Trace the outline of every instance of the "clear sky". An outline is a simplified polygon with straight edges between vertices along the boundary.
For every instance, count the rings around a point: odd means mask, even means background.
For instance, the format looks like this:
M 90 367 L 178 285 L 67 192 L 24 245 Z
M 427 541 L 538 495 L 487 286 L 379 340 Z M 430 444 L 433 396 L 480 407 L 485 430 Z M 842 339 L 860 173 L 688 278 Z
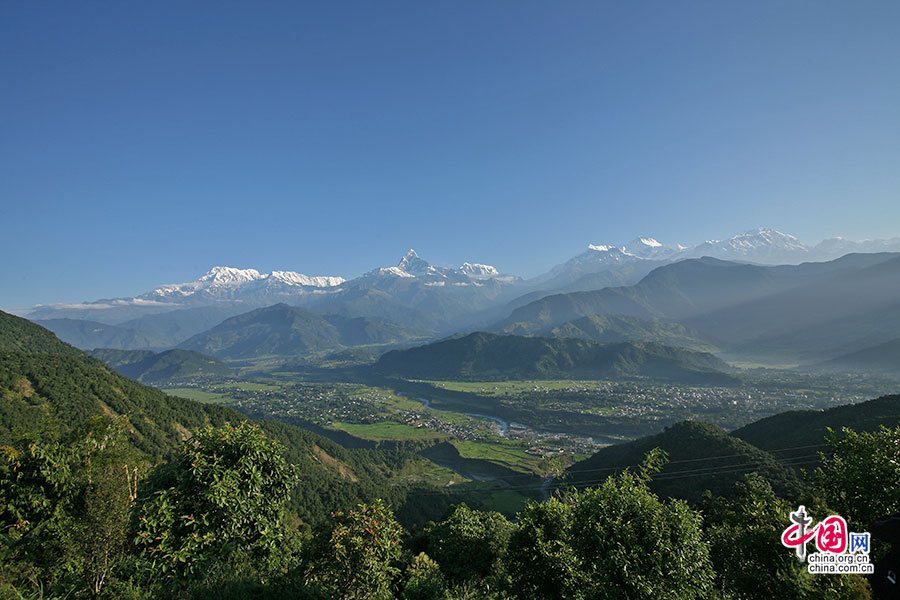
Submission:
M 0 3 L 0 307 L 134 295 L 163 283 L 193 280 L 213 265 L 295 270 L 308 274 L 354 276 L 377 266 L 394 264 L 410 246 L 435 264 L 454 265 L 466 260 L 495 264 L 503 271 L 532 276 L 582 251 L 588 243 L 623 243 L 641 234 L 669 242 L 695 243 L 766 225 L 813 242 L 839 234 L 853 239 L 900 236 L 900 1 L 669 2 L 460 0 L 276 2 L 96 2 L 80 1 Z

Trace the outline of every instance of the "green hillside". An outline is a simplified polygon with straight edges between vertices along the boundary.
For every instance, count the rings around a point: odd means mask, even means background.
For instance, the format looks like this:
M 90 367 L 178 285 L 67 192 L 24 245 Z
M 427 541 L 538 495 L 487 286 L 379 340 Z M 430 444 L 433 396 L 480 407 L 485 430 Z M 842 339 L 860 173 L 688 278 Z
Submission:
M 93 417 L 127 417 L 130 444 L 155 461 L 171 455 L 179 443 L 200 427 L 245 421 L 246 417 L 233 409 L 174 397 L 131 380 L 112 370 L 103 363 L 61 342 L 50 332 L 26 320 L 0 312 L 0 441 L 0 445 L 14 444 L 24 437 L 43 440 L 64 439 L 85 427 Z M 381 497 L 395 506 L 402 506 L 409 490 L 402 486 L 389 486 L 386 479 L 412 457 L 411 453 L 345 449 L 329 439 L 291 425 L 269 421 L 258 421 L 266 434 L 284 444 L 289 461 L 297 467 L 301 475 L 300 483 L 293 493 L 292 510 L 307 523 L 321 521 L 333 510 L 350 508 L 359 502 Z M 430 491 L 433 501 L 419 508 L 420 519 L 437 518 L 447 502 Z M 7 351 L 14 340 L 16 352 Z
M 82 352 L 62 341 L 50 331 L 25 319 L 0 311 L 0 351 L 9 352 L 24 352 L 38 354 L 56 354 L 66 356 L 82 356 Z
M 718 427 L 704 423 L 686 421 L 671 426 L 659 434 L 604 448 L 586 460 L 577 463 L 568 469 L 566 483 L 580 488 L 595 485 L 614 472 L 641 464 L 644 456 L 653 448 L 660 448 L 668 454 L 669 461 L 651 482 L 651 488 L 660 495 L 698 501 L 705 490 L 710 490 L 715 495 L 728 496 L 734 485 L 744 474 L 754 471 L 766 478 L 779 493 L 793 498 L 802 486 L 794 469 L 781 463 L 775 456 L 727 433 Z
M 230 368 L 217 359 L 194 351 L 175 349 L 159 353 L 147 351 L 135 351 L 104 349 L 98 349 L 88 353 L 105 362 L 121 374 L 144 383 L 162 383 L 191 378 L 208 376 L 227 377 L 234 374 Z
M 766 450 L 780 448 L 799 448 L 793 455 L 809 451 L 805 447 L 822 445 L 829 429 L 839 431 L 845 427 L 858 431 L 874 431 L 881 425 L 888 427 L 897 427 L 900 423 L 900 395 L 889 395 L 856 404 L 844 405 L 821 411 L 814 410 L 785 412 L 751 423 L 732 432 L 732 436 L 739 438 Z
M 641 377 L 700 384 L 730 384 L 737 380 L 723 371 L 729 367 L 711 354 L 688 351 L 652 343 L 644 344 L 637 343 L 601 344 L 584 339 L 527 337 L 477 332 L 472 334 L 406 350 L 394 350 L 383 355 L 374 367 L 381 373 L 417 379 L 462 380 L 551 379 L 565 378 L 606 379 Z

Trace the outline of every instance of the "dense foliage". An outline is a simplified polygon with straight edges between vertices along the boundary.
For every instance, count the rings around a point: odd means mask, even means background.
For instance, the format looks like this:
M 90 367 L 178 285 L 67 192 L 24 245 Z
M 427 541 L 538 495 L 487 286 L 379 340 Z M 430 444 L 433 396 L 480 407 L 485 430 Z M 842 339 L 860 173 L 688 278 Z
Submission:
M 883 426 L 873 432 L 856 432 L 846 428 L 840 436 L 832 431 L 828 438 L 828 449 L 823 458 L 823 464 L 817 473 L 818 486 L 822 497 L 828 498 L 831 506 L 860 530 L 864 530 L 871 522 L 900 511 L 900 427 L 891 430 Z
M 173 461 L 156 469 L 145 485 L 144 497 L 139 498 L 136 509 L 136 544 L 153 568 L 177 577 L 188 577 L 206 569 L 210 562 L 222 559 L 239 547 L 259 561 L 264 561 L 283 544 L 283 538 L 289 531 L 284 520 L 284 507 L 296 482 L 296 472 L 283 458 L 280 446 L 265 438 L 259 428 L 245 422 L 238 425 L 202 429 L 183 445 Z
M 125 442 L 124 421 L 99 417 L 67 440 L 23 441 L 4 448 L 4 463 L 0 469 L 0 527 L 0 591 L 9 598 L 42 590 L 43 597 L 232 598 L 256 597 L 367 598 L 666 598 L 770 598 L 868 598 L 866 583 L 854 576 L 810 577 L 793 555 L 778 542 L 792 504 L 778 497 L 762 477 L 754 476 L 739 483 L 734 499 L 706 497 L 704 517 L 681 500 L 661 501 L 647 485 L 659 468 L 659 451 L 650 452 L 646 468 L 605 478 L 597 487 L 571 491 L 524 509 L 513 524 L 500 515 L 456 505 L 418 537 L 408 538 L 387 505 L 379 500 L 334 513 L 311 532 L 298 527 L 287 502 L 297 474 L 285 458 L 285 448 L 249 422 L 203 429 L 182 444 L 174 457 L 145 474 L 148 463 Z M 839 500 L 857 485 L 859 473 L 833 467 L 820 472 L 816 483 Z M 891 460 L 900 432 L 885 430 L 879 447 L 865 447 L 876 470 Z M 825 515 L 828 508 L 809 502 L 816 515 Z M 837 444 L 834 455 L 851 452 Z
M 4 312 L 0 310 L 0 352 L 22 352 L 34 354 L 51 354 L 69 356 L 81 356 L 82 352 L 61 341 L 52 333 L 46 329 L 27 320 L 19 318 Z
M 682 501 L 661 502 L 645 485 L 650 473 L 633 474 L 627 471 L 615 477 L 609 477 L 598 487 L 580 491 L 573 491 L 539 505 L 532 505 L 525 511 L 510 548 L 510 576 L 514 590 L 523 598 L 582 598 L 613 599 L 662 598 L 685 599 L 709 597 L 714 577 L 707 540 L 702 535 L 701 516 Z

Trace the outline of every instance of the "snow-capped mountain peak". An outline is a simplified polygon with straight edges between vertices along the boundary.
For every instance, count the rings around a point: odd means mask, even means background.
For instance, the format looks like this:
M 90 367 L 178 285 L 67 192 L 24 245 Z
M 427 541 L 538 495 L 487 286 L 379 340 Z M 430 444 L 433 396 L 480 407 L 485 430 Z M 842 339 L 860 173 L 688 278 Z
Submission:
M 231 285 L 244 283 L 264 278 L 256 269 L 241 269 L 223 266 L 216 266 L 196 281 L 201 282 L 208 282 L 213 285 Z
M 420 258 L 418 254 L 411 248 L 396 266 L 407 273 L 414 276 L 424 275 L 434 270 L 428 262 Z
M 217 266 L 193 282 L 163 285 L 140 297 L 142 298 L 174 300 L 201 296 L 216 299 L 235 299 L 254 295 L 261 289 L 265 288 L 285 291 L 300 288 L 329 288 L 344 284 L 344 278 L 325 276 L 312 277 L 291 271 L 275 271 L 264 275 L 255 269 L 239 269 L 231 267 Z
M 641 236 L 624 246 L 624 250 L 628 253 L 634 256 L 645 259 L 662 260 L 672 257 L 684 248 L 679 245 L 666 245 L 651 237 Z
M 809 252 L 809 248 L 792 235 L 783 233 L 773 229 L 759 228 L 744 232 L 726 240 L 711 240 L 698 245 L 690 250 L 685 254 L 692 257 L 703 256 L 711 256 L 724 259 L 746 260 L 771 264 L 778 263 L 794 263 L 806 258 Z
M 587 248 L 591 251 L 600 252 L 608 252 L 620 250 L 617 246 L 607 245 L 599 245 L 589 244 Z
M 649 247 L 660 247 L 663 245 L 654 238 L 644 237 L 640 237 L 636 239 L 639 243 Z
M 271 281 L 286 285 L 295 286 L 318 287 L 332 287 L 340 285 L 345 282 L 345 278 L 330 276 L 309 276 L 299 273 L 291 271 L 273 271 L 266 277 Z
M 499 275 L 499 271 L 494 266 L 477 263 L 464 262 L 457 270 L 465 275 L 469 277 L 478 279 L 494 277 Z

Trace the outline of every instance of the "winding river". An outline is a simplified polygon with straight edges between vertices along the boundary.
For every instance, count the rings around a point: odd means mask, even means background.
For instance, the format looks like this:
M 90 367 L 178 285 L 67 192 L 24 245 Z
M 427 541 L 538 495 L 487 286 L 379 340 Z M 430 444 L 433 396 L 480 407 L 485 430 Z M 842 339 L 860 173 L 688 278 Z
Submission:
M 476 413 L 467 413 L 465 415 L 475 418 L 487 420 L 497 423 L 499 426 L 499 435 L 505 437 L 509 428 L 509 423 L 505 420 L 495 416 Z M 417 400 L 423 403 L 426 409 L 432 410 L 430 399 L 425 398 L 417 398 Z

